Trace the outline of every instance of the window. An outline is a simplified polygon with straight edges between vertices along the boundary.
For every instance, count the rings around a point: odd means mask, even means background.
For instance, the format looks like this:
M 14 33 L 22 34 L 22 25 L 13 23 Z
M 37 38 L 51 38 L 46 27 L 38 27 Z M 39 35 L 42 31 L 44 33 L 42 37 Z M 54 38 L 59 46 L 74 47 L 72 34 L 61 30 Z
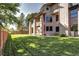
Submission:
M 52 26 L 46 26 L 46 31 L 52 31 L 53 30 Z
M 50 26 L 50 31 L 52 31 L 52 26 Z
M 49 31 L 49 27 L 47 25 L 46 27 L 46 31 Z
M 46 20 L 47 23 L 49 21 L 49 17 L 47 15 L 45 20 Z
M 48 6 L 46 9 L 47 10 L 49 10 Z
M 52 17 L 50 17 L 50 22 L 52 22 Z
M 56 32 L 59 32 L 59 26 L 56 27 Z
M 33 27 L 32 29 L 32 34 L 33 32 Z
M 71 17 L 76 17 L 77 15 L 77 9 L 73 9 L 72 11 L 71 9 L 70 15 L 71 13 Z
M 56 16 L 56 21 L 60 20 L 59 19 L 59 16 L 57 14 Z
M 48 22 L 52 22 L 52 16 L 46 16 L 46 17 L 45 21 Z

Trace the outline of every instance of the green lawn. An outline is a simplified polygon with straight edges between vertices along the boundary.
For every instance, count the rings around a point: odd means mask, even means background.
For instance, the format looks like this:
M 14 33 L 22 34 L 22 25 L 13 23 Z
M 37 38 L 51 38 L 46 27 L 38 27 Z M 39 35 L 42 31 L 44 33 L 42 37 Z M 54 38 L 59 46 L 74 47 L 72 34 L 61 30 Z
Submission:
M 8 55 L 12 56 L 10 55 L 23 56 L 60 56 L 69 55 L 67 56 L 72 55 L 70 56 L 78 55 L 79 57 L 79 38 L 76 38 L 72 37 L 74 38 L 70 37 L 55 37 L 57 36 L 53 37 L 55 36 L 49 37 L 39 36 L 35 36 L 21 35 L 12 35 L 12 40 L 9 36 L 9 39 L 8 39 L 3 51 L 4 53 L 2 54 L 7 56 Z

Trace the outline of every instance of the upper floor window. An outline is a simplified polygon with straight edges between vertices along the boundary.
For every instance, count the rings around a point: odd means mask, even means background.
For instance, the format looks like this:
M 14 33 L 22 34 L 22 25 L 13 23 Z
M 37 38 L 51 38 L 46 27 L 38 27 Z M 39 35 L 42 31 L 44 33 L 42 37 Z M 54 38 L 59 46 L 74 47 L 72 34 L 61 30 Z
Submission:
M 56 21 L 60 20 L 59 19 L 59 16 L 57 14 L 56 16 Z
M 73 9 L 72 11 L 71 9 L 70 15 L 71 13 L 71 17 L 77 17 L 77 13 L 78 15 L 77 10 L 78 9 Z
M 56 27 L 56 32 L 59 32 L 59 26 Z
M 52 22 L 52 16 L 46 16 L 46 17 L 45 21 L 48 22 Z

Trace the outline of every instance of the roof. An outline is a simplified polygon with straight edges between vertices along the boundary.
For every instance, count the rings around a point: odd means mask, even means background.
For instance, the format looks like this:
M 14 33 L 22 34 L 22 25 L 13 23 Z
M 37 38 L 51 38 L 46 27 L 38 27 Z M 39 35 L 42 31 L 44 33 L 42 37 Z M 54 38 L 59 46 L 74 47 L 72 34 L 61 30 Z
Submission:
M 47 3 L 43 5 L 40 10 L 45 6 L 47 6 L 45 5 L 51 6 L 57 3 Z
M 41 10 L 41 9 L 47 5 L 47 6 L 51 6 L 57 3 L 47 3 L 45 4 L 41 7 L 40 11 L 35 17 L 36 18 L 40 17 L 40 15 L 44 14 Z

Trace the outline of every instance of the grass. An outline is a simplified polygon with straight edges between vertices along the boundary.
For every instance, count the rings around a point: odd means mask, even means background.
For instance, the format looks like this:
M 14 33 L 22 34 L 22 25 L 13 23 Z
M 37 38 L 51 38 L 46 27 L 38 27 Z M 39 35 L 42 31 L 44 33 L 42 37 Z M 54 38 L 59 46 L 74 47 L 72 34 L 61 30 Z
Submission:
M 37 36 L 33 36 L 23 35 L 19 34 L 21 35 L 12 35 L 12 40 L 10 36 L 10 39 L 8 39 L 6 44 L 4 48 L 4 54 L 2 55 L 6 55 L 7 56 L 8 55 L 9 56 L 13 55 L 11 56 L 79 56 L 79 38 L 71 37 L 56 37 L 58 36 L 53 37 L 55 36 L 51 37 Z
M 20 34 L 15 34 L 10 36 L 13 38 L 22 37 L 28 36 L 30 36 L 32 35 Z

